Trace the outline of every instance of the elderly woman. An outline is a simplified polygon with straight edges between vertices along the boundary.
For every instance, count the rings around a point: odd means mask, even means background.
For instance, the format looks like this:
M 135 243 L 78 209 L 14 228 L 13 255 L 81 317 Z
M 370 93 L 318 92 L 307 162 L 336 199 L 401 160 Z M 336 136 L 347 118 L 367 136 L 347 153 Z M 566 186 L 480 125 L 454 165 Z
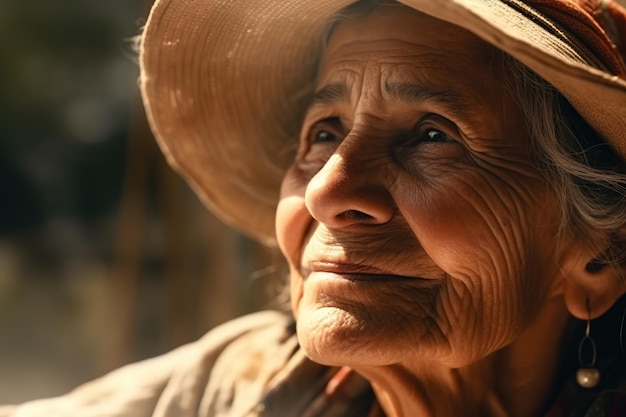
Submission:
M 26 404 L 0 415 L 225 416 L 390 416 L 626 416 L 622 308 L 617 305 L 625 291 L 626 205 L 626 10 L 608 0 L 454 0 L 352 1 L 259 0 L 255 1 L 161 0 L 154 6 L 141 43 L 142 91 L 152 125 L 163 151 L 213 211 L 263 242 L 280 247 L 289 267 L 292 313 L 258 313 L 213 330 L 204 339 L 157 359 L 124 368 L 61 398 Z

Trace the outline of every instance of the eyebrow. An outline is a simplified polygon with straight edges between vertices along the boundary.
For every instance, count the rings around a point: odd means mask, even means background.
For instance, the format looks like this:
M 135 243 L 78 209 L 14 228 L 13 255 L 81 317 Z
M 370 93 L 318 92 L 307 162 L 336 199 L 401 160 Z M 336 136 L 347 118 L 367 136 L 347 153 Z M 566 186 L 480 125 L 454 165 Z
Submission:
M 411 103 L 436 102 L 445 108 L 451 113 L 456 116 L 466 115 L 469 111 L 470 106 L 466 97 L 455 91 L 447 89 L 439 89 L 434 87 L 409 83 L 397 83 L 385 82 L 384 87 L 385 92 L 393 98 L 404 102 Z
M 318 91 L 317 90 L 312 99 L 311 104 L 331 105 L 337 102 L 344 102 L 348 100 L 348 87 L 344 84 L 328 84 Z
M 409 103 L 435 102 L 442 106 L 454 116 L 460 116 L 467 115 L 471 106 L 466 97 L 455 91 L 446 89 L 440 89 L 430 86 L 422 85 L 411 83 L 401 83 L 385 82 L 384 87 L 384 92 L 394 99 Z M 349 92 L 347 86 L 341 83 L 333 83 L 325 86 L 316 92 L 312 98 L 311 105 L 325 105 L 329 106 L 338 102 L 347 102 L 349 97 Z

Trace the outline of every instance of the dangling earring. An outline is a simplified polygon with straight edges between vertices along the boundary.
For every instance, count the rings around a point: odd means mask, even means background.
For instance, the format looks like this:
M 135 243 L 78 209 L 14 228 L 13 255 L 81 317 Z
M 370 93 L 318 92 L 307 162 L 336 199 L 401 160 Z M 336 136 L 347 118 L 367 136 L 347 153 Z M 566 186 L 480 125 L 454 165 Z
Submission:
M 581 340 L 579 344 L 578 351 L 579 368 L 576 374 L 577 383 L 584 388 L 594 388 L 598 383 L 600 379 L 600 371 L 595 366 L 597 352 L 595 343 L 590 334 L 590 329 L 591 315 L 589 299 L 586 300 L 588 315 L 586 326 L 585 336 Z M 591 346 L 591 362 L 584 362 L 582 352 L 586 341 Z

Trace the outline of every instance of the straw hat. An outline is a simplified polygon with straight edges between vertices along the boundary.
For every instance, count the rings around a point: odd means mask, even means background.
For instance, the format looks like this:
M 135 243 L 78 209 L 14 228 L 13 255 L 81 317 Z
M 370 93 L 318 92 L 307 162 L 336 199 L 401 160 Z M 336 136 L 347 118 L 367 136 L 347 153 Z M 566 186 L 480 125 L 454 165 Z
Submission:
M 281 180 L 296 151 L 300 121 L 310 96 L 321 46 L 321 37 L 333 16 L 354 0 L 157 0 L 152 9 L 143 36 L 140 55 L 142 92 L 149 120 L 158 141 L 170 164 L 185 177 L 208 207 L 226 221 L 270 245 L 274 239 L 274 216 Z M 626 56 L 626 10 L 608 0 L 401 0 L 410 7 L 467 29 L 527 65 L 561 91 L 588 122 L 598 130 L 622 155 L 626 157 L 626 68 L 623 61 Z

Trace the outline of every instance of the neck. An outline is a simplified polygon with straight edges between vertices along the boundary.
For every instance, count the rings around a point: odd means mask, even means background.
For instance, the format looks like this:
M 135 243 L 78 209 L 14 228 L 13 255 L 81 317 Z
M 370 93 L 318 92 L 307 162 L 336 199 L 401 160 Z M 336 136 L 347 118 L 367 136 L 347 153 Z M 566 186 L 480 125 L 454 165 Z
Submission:
M 462 415 L 488 417 L 538 417 L 544 413 L 554 392 L 567 325 L 570 318 L 561 299 L 555 299 L 547 305 L 527 330 L 510 345 L 471 365 L 459 368 L 447 368 L 433 365 L 395 364 L 389 366 L 356 370 L 369 380 L 376 394 L 377 399 L 387 417 L 454 417 Z

